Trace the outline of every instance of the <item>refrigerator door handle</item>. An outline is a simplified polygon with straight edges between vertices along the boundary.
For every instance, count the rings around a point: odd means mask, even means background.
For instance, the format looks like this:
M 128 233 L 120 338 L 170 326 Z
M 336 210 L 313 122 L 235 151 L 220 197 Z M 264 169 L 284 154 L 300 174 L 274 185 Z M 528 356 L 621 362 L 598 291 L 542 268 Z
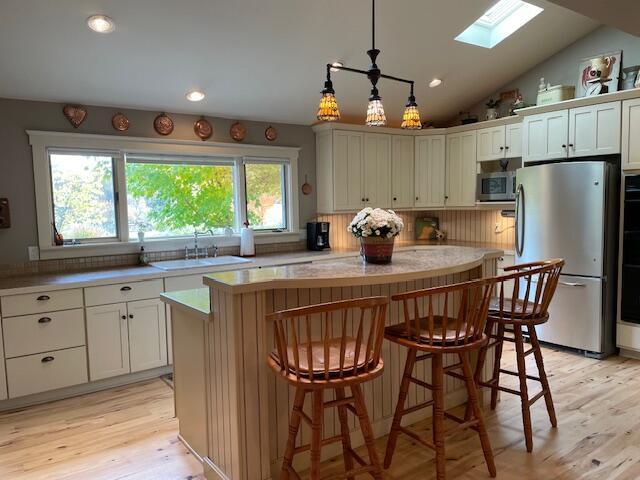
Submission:
M 517 256 L 522 256 L 523 251 L 525 220 L 524 222 L 525 208 L 525 200 L 524 189 L 522 184 L 518 184 L 516 191 L 515 202 L 516 202 L 515 209 L 515 247 Z M 522 210 L 522 240 L 521 242 L 519 234 L 520 232 L 520 210 Z

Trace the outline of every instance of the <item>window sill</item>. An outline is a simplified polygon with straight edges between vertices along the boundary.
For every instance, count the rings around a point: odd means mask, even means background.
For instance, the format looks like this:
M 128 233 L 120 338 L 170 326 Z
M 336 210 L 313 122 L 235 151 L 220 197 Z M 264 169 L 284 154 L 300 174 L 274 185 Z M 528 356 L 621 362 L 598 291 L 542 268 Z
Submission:
M 121 242 L 88 243 L 75 245 L 49 246 L 40 247 L 40 260 L 46 260 L 111 255 L 133 254 L 140 252 L 140 247 L 144 246 L 146 252 L 155 252 L 180 250 L 186 247 L 193 248 L 194 240 L 191 236 L 186 238 L 160 239 L 149 239 L 142 243 L 137 241 Z M 281 232 L 255 232 L 255 244 L 271 244 L 296 242 L 305 238 L 306 231 L 298 232 L 285 231 Z M 240 235 L 236 234 L 229 236 L 224 235 L 218 236 L 198 237 L 198 247 L 210 247 L 214 245 L 218 247 L 240 246 Z

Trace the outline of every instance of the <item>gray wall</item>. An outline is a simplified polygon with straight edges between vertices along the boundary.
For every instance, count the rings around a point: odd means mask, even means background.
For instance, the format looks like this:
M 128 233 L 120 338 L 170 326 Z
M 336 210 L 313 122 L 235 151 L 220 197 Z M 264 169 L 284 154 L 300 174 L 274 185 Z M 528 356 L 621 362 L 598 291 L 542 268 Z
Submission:
M 62 114 L 63 104 L 17 100 L 0 99 L 0 197 L 9 197 L 12 219 L 12 228 L 0 230 L 0 265 L 25 262 L 28 258 L 27 245 L 37 245 L 37 230 L 31 149 L 28 143 L 27 129 L 147 137 L 161 137 L 153 130 L 153 120 L 159 112 L 89 106 L 87 118 L 78 129 L 74 129 Z M 277 141 L 269 142 L 264 138 L 264 130 L 270 125 L 266 123 L 243 121 L 247 128 L 247 136 L 243 143 L 250 144 L 264 144 L 301 147 L 299 159 L 299 183 L 304 182 L 305 173 L 310 183 L 315 187 L 315 135 L 309 126 L 273 124 L 279 134 Z M 167 139 L 198 140 L 193 131 L 193 124 L 200 117 L 191 115 L 170 114 L 175 124 L 174 132 Z M 233 142 L 229 136 L 229 128 L 235 120 L 207 117 L 213 126 L 214 133 L 210 141 Z M 310 196 L 300 195 L 300 221 L 302 225 L 317 215 L 315 190 Z M 129 130 L 123 133 L 116 132 L 111 126 L 111 116 L 118 111 L 125 113 L 131 122 Z
M 576 85 L 578 80 L 578 65 L 582 59 L 599 54 L 618 50 L 622 50 L 622 67 L 631 66 L 640 64 L 640 38 L 610 27 L 602 26 L 574 43 L 568 47 L 534 67 L 519 77 L 500 88 L 492 97 L 497 98 L 500 92 L 518 88 L 523 95 L 526 103 L 535 105 L 538 89 L 539 81 L 541 77 L 552 84 Z M 486 109 L 485 104 L 489 97 L 470 108 L 471 112 L 477 114 L 480 120 L 484 120 Z M 500 111 L 507 112 L 509 106 L 502 105 Z

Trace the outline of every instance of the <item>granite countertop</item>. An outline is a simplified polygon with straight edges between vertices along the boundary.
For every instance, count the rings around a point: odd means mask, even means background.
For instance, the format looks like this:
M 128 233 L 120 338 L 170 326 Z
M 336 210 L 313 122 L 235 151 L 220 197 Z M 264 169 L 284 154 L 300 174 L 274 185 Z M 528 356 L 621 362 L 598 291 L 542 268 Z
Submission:
M 194 313 L 199 317 L 208 316 L 210 312 L 210 303 L 209 288 L 203 288 L 166 293 L 161 294 L 161 297 L 164 302 L 182 309 L 186 309 Z
M 315 288 L 392 283 L 459 273 L 482 265 L 485 258 L 496 258 L 504 254 L 502 249 L 463 247 L 446 245 L 415 245 L 396 248 L 391 264 L 385 265 L 367 264 L 356 254 L 314 262 L 310 264 L 281 266 L 268 268 L 231 271 L 209 274 L 204 277 L 204 283 L 233 293 L 241 293 L 268 289 L 285 288 Z
M 15 276 L 0 278 L 0 295 L 7 295 L 38 292 L 44 290 L 56 290 L 118 283 L 188 275 L 203 275 L 215 272 L 234 270 L 261 268 L 297 263 L 305 263 L 336 259 L 354 256 L 358 251 L 351 249 L 335 249 L 328 251 L 303 251 L 272 253 L 258 256 L 250 263 L 216 267 L 205 267 L 166 271 L 150 266 L 133 266 L 53 273 Z M 447 246 L 464 246 L 480 248 L 501 250 L 500 245 L 472 242 L 446 241 L 442 242 L 428 241 L 405 241 L 396 243 L 397 251 L 403 248 L 419 245 L 426 246 L 442 245 Z

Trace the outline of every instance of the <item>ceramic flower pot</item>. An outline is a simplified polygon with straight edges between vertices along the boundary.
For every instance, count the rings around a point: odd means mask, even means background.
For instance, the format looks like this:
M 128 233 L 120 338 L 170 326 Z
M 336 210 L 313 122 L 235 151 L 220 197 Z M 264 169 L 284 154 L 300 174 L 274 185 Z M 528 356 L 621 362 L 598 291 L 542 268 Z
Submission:
M 390 238 L 377 236 L 373 236 L 371 237 L 361 237 L 361 249 L 363 257 L 367 263 L 378 264 L 388 264 L 391 262 L 395 237 Z

